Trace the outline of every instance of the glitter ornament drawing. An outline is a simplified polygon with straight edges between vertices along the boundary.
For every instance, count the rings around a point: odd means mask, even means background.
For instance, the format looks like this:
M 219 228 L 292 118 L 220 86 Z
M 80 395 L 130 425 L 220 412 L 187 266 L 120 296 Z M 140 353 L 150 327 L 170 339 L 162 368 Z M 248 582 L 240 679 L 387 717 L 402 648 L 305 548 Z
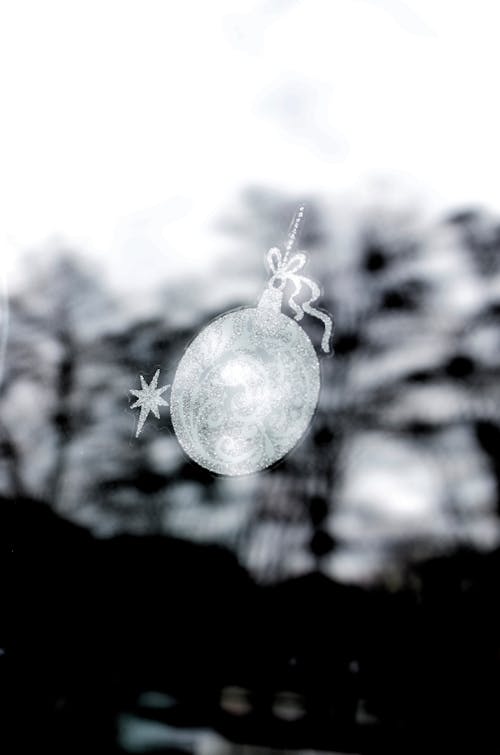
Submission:
M 302 273 L 308 259 L 305 252 L 292 253 L 305 209 L 300 207 L 294 219 L 284 251 L 274 246 L 266 255 L 270 278 L 257 306 L 243 308 L 223 314 L 204 328 L 187 348 L 177 368 L 171 388 L 170 409 L 173 428 L 181 447 L 194 462 L 216 474 L 234 476 L 258 472 L 275 464 L 294 448 L 307 430 L 317 406 L 320 386 L 320 365 L 314 346 L 300 323 L 306 314 L 322 322 L 321 351 L 329 354 L 332 331 L 332 316 L 314 305 L 320 295 L 319 285 Z M 139 399 L 131 408 L 142 407 L 137 432 L 138 437 L 150 410 L 158 417 L 158 406 L 167 404 L 160 396 L 166 388 L 157 389 L 158 371 L 148 387 L 141 375 L 142 391 L 131 391 Z M 293 318 L 281 311 L 284 301 L 291 308 Z

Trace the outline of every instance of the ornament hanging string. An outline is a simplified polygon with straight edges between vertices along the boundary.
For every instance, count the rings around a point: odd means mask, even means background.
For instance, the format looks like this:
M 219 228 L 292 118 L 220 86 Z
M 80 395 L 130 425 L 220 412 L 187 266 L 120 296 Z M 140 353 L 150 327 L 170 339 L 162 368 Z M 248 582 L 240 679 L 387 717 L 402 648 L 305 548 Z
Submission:
M 300 225 L 302 221 L 304 214 L 305 207 L 302 204 L 297 211 L 292 221 L 288 235 L 287 242 L 285 248 L 285 254 L 283 262 L 286 263 L 288 260 L 291 251 L 296 241 Z

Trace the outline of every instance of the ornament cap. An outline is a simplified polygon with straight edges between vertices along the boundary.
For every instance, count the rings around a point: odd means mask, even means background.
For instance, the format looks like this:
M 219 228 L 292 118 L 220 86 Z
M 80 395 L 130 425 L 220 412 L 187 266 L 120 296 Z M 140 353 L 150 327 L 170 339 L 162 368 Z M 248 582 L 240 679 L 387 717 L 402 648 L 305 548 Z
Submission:
M 269 285 L 264 291 L 258 303 L 258 307 L 264 309 L 271 309 L 280 312 L 283 298 L 283 292 L 282 288 L 277 288 Z

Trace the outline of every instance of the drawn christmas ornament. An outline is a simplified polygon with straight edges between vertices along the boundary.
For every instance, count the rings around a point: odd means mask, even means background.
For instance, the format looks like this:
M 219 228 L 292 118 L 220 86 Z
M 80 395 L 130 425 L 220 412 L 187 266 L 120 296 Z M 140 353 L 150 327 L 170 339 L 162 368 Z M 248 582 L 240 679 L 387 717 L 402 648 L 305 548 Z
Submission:
M 291 254 L 304 210 L 301 206 L 296 216 L 284 252 L 275 247 L 268 251 L 267 260 L 271 276 L 257 307 L 248 307 L 223 314 L 204 328 L 188 347 L 178 366 L 171 389 L 170 408 L 173 426 L 180 445 L 195 462 L 214 473 L 231 476 L 248 474 L 265 469 L 283 458 L 297 443 L 308 428 L 317 404 L 320 385 L 320 370 L 318 358 L 309 337 L 298 323 L 306 313 L 322 321 L 324 329 L 321 345 L 323 352 L 329 353 L 332 327 L 331 316 L 313 306 L 321 293 L 317 284 L 300 273 L 308 258 L 304 252 Z M 291 291 L 286 300 L 294 313 L 293 318 L 280 311 L 286 289 Z

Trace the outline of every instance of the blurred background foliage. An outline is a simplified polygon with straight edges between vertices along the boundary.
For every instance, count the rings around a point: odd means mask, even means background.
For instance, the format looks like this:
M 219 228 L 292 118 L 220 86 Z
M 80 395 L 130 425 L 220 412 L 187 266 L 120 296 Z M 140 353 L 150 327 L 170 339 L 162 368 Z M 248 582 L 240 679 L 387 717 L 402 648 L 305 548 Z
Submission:
M 265 252 L 283 237 L 301 197 L 260 186 L 249 191 L 212 222 L 230 250 L 212 269 L 174 282 L 167 276 L 138 297 L 120 295 L 85 257 L 61 246 L 26 257 L 23 278 L 3 303 L 3 323 L 8 335 L 0 394 L 0 567 L 7 576 L 6 620 L 0 627 L 0 703 L 19 747 L 48 743 L 54 753 L 86 753 L 96 745 L 107 753 L 183 753 L 233 755 L 312 750 L 367 753 L 419 753 L 431 736 L 436 747 L 476 748 L 494 734 L 500 673 L 496 608 L 500 503 L 499 418 L 500 221 L 483 209 L 462 209 L 430 224 L 409 207 L 375 201 L 350 214 L 323 195 L 305 197 L 307 214 L 300 246 L 310 251 L 309 274 L 323 285 L 322 306 L 334 314 L 334 357 L 322 360 L 322 386 L 317 412 L 305 437 L 281 463 L 263 473 L 239 478 L 215 477 L 183 455 L 165 409 L 159 421 L 149 419 L 138 440 L 130 390 L 161 369 L 161 384 L 171 381 L 185 347 L 206 323 L 229 308 L 256 304 L 266 281 Z M 322 327 L 307 317 L 302 324 L 318 347 Z
M 148 421 L 139 440 L 134 438 L 136 416 L 129 408 L 140 373 L 149 379 L 159 367 L 163 383 L 171 382 L 184 348 L 204 325 L 223 311 L 256 302 L 266 281 L 264 252 L 283 238 L 300 198 L 262 187 L 250 189 L 214 223 L 232 248 L 211 272 L 170 284 L 167 274 L 149 294 L 147 312 L 107 288 L 104 278 L 82 257 L 65 248 L 26 258 L 24 279 L 10 299 L 10 322 L 0 401 L 1 462 L 0 487 L 3 497 L 33 496 L 102 538 L 119 533 L 165 534 L 227 546 L 258 581 L 270 582 L 318 569 L 339 581 L 359 584 L 399 579 L 413 561 L 465 546 L 482 551 L 497 547 L 500 476 L 496 447 L 500 434 L 499 415 L 500 221 L 482 209 L 463 209 L 430 225 L 402 203 L 398 210 L 375 201 L 352 217 L 350 234 L 336 233 L 339 209 L 324 196 L 305 197 L 307 209 L 300 246 L 310 251 L 309 273 L 323 285 L 322 306 L 335 314 L 334 358 L 322 360 L 322 388 L 318 411 L 304 440 L 279 466 L 262 474 L 240 478 L 215 478 L 185 457 L 175 438 L 166 409 L 160 421 Z M 319 336 L 310 317 L 302 322 L 316 344 Z

